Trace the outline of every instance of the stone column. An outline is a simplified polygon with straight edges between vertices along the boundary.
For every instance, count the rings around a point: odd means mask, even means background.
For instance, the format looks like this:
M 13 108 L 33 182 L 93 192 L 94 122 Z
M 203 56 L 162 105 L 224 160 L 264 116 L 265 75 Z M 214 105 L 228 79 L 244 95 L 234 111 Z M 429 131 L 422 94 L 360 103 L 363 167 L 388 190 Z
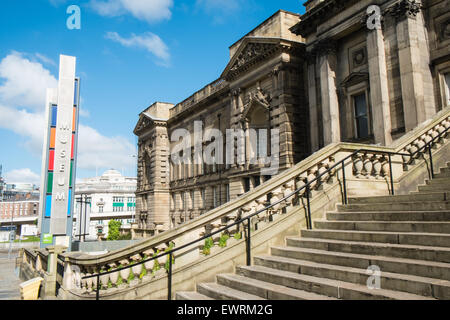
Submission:
M 311 152 L 319 151 L 319 134 L 318 115 L 318 111 L 316 91 L 316 56 L 313 54 L 308 54 L 307 57 L 308 83 L 308 95 L 309 105 L 310 127 L 310 136 Z
M 315 48 L 317 53 L 321 54 L 319 61 L 321 95 L 323 118 L 323 124 L 324 146 L 336 142 L 340 142 L 340 131 L 339 110 L 339 106 L 337 94 L 336 77 L 337 58 L 336 55 L 336 44 L 331 40 L 323 40 Z
M 432 116 L 432 110 L 425 108 L 424 93 L 424 72 L 428 72 L 422 66 L 422 62 L 421 45 L 419 37 L 423 31 L 424 25 L 419 25 L 415 15 L 420 14 L 421 5 L 416 2 L 408 0 L 402 0 L 391 8 L 391 15 L 393 15 L 397 22 L 396 30 L 402 91 L 402 96 L 405 120 L 405 126 L 406 132 L 411 130 L 424 121 Z
M 385 51 L 385 47 L 383 33 L 380 27 L 373 30 L 369 30 L 367 34 L 367 45 L 370 87 L 371 111 L 375 141 L 375 143 L 380 143 L 383 145 L 388 145 L 392 142 L 391 131 L 391 122 L 388 85 Z
M 57 269 L 57 262 L 58 254 L 64 253 L 68 248 L 64 246 L 60 246 L 56 245 L 57 246 L 49 246 L 45 248 L 49 253 L 48 256 L 47 271 L 45 275 L 44 297 L 47 298 L 56 296 Z

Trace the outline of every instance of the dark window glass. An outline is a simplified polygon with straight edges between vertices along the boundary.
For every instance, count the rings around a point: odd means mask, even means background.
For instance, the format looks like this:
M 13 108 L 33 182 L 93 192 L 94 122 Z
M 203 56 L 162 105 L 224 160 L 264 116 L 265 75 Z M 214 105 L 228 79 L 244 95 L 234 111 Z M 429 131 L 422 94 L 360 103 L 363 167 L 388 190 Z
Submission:
M 366 97 L 365 94 L 359 94 L 361 95 L 354 96 L 355 118 L 356 122 L 357 134 L 357 138 L 367 138 L 369 135 L 369 127 L 367 111 Z
M 244 178 L 244 192 L 249 192 L 250 190 L 250 178 Z
M 447 97 L 447 104 L 450 104 L 450 73 L 446 73 L 448 74 L 445 74 L 446 89 L 447 93 L 446 91 Z

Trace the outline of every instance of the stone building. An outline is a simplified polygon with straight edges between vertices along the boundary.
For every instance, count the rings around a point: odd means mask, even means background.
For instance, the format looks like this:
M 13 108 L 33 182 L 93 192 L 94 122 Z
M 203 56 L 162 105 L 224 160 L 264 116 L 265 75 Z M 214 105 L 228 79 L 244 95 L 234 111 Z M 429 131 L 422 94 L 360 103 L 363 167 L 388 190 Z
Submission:
M 138 181 L 136 196 L 138 223 L 137 234 L 150 235 L 175 227 L 251 190 L 272 177 L 260 173 L 265 164 L 251 162 L 253 148 L 248 135 L 234 139 L 231 153 L 233 158 L 244 155 L 246 161 L 229 164 L 197 164 L 195 151 L 192 146 L 190 163 L 175 164 L 170 158 L 178 142 L 170 142 L 176 129 L 185 129 L 194 141 L 196 123 L 200 123 L 203 130 L 214 128 L 225 134 L 227 129 L 279 129 L 279 146 L 277 154 L 272 154 L 270 136 L 267 148 L 270 156 L 277 157 L 280 172 L 288 168 L 328 144 L 343 141 L 387 145 L 429 118 L 449 103 L 450 65 L 450 0 L 414 1 L 408 0 L 310 0 L 305 2 L 306 12 L 303 16 L 280 10 L 230 47 L 230 60 L 220 78 L 176 105 L 157 102 L 142 112 L 134 132 L 139 138 Z M 213 140 L 203 139 L 202 146 L 207 148 Z M 377 5 L 375 9 L 367 10 L 372 5 Z M 227 157 L 225 152 L 218 157 Z
M 97 232 L 99 228 L 103 231 L 103 234 L 108 235 L 108 225 L 111 220 L 117 220 L 122 222 L 122 226 L 126 226 L 130 227 L 135 218 L 136 200 L 135 202 L 136 181 L 136 177 L 125 177 L 118 170 L 111 169 L 104 172 L 101 176 L 82 179 L 76 183 L 75 200 L 75 210 L 74 215 L 77 220 L 73 232 L 75 239 L 80 239 L 80 233 L 78 227 L 85 239 L 97 239 Z M 88 218 L 85 216 L 88 211 Z

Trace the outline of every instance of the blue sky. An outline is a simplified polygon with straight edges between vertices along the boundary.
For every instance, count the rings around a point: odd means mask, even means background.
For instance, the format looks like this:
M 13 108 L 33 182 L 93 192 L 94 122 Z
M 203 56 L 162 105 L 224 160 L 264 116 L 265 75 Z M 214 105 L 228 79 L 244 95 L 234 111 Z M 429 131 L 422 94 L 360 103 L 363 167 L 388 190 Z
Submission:
M 303 1 L 295 0 L 265 1 L 249 0 L 3 0 L 0 15 L 0 162 L 3 166 L 3 174 L 9 182 L 39 182 L 43 131 L 43 113 L 45 98 L 45 88 L 57 86 L 59 54 L 77 56 L 77 75 L 81 77 L 81 108 L 77 178 L 89 177 L 110 168 L 118 169 L 126 175 L 134 176 L 136 169 L 136 137 L 132 134 L 140 112 L 155 101 L 178 103 L 220 76 L 229 59 L 228 47 L 279 9 L 300 13 L 304 12 Z M 66 13 L 68 6 L 74 4 L 81 8 L 81 30 L 69 30 L 65 24 L 70 15 Z

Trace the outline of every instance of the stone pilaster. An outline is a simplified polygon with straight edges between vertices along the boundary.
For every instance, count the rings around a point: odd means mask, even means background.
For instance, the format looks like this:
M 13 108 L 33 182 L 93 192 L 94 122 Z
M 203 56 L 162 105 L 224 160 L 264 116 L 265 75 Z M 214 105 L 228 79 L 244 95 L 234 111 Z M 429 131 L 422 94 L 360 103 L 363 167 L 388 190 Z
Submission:
M 434 114 L 434 109 L 426 105 L 425 99 L 424 84 L 430 71 L 424 65 L 424 60 L 423 51 L 426 50 L 421 42 L 425 41 L 425 32 L 423 23 L 419 23 L 418 19 L 422 20 L 421 5 L 418 1 L 402 0 L 389 10 L 391 15 L 395 18 L 397 23 L 396 28 L 402 92 L 405 120 L 405 128 L 407 132 L 411 130 Z
M 375 139 L 375 143 L 380 143 L 383 145 L 388 145 L 392 142 L 391 131 L 391 122 L 387 73 L 386 64 L 385 47 L 383 33 L 381 29 L 376 28 L 376 29 L 367 32 L 367 45 L 369 72 L 370 92 L 372 111 L 373 130 Z
M 319 132 L 318 115 L 318 111 L 316 91 L 316 55 L 310 53 L 307 57 L 308 86 L 308 99 L 309 105 L 310 127 L 310 138 L 311 152 L 319 151 Z
M 323 128 L 324 144 L 325 146 L 332 143 L 340 142 L 340 131 L 339 106 L 337 94 L 336 77 L 337 58 L 336 55 L 336 44 L 330 40 L 324 40 L 316 46 L 315 51 L 321 54 L 319 61 L 321 95 L 323 118 Z

